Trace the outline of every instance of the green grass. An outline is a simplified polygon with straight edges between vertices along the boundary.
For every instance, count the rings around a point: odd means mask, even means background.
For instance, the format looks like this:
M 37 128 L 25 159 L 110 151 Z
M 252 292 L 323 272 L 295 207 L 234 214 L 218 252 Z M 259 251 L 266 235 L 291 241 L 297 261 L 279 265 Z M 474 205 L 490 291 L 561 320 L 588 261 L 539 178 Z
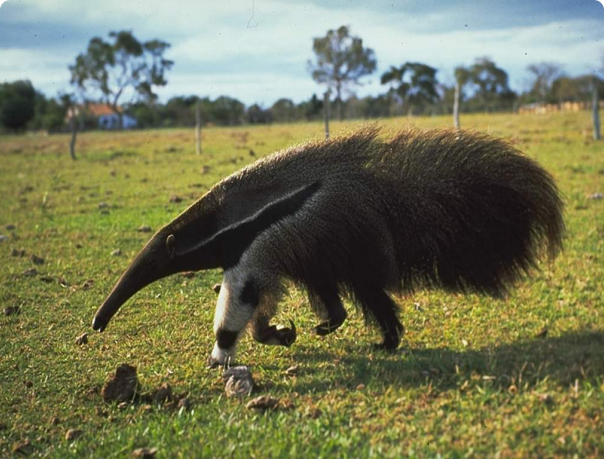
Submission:
M 140 225 L 163 226 L 220 179 L 258 157 L 298 142 L 321 136 L 321 124 L 308 124 L 206 129 L 203 134 L 203 156 L 194 155 L 194 132 L 178 130 L 83 134 L 78 140 L 79 160 L 68 160 L 68 136 L 0 138 L 0 233 L 10 237 L 0 244 L 0 307 L 20 306 L 21 315 L 0 316 L 0 455 L 11 455 L 14 444 L 29 439 L 33 457 L 127 457 L 138 446 L 158 447 L 157 457 L 360 457 L 443 456 L 452 457 L 601 456 L 604 452 L 604 306 L 601 293 L 604 277 L 604 201 L 587 199 L 590 194 L 604 191 L 604 144 L 591 141 L 588 112 L 576 114 L 464 116 L 464 126 L 509 138 L 554 174 L 565 198 L 568 233 L 564 252 L 553 264 L 545 264 L 505 300 L 427 292 L 399 300 L 402 318 L 407 330 L 400 353 L 388 355 L 370 349 L 379 337 L 353 309 L 345 326 L 335 334 L 321 339 L 308 333 L 315 322 L 303 293 L 292 288 L 277 317 L 282 324 L 293 318 L 299 329 L 298 341 L 290 349 L 260 346 L 247 336 L 242 342 L 238 359 L 251 367 L 261 393 L 280 398 L 291 408 L 260 415 L 245 408 L 245 400 L 225 399 L 220 370 L 205 367 L 213 342 L 211 327 L 215 294 L 210 287 L 222 277 L 219 271 L 199 273 L 192 279 L 177 275 L 153 284 L 125 305 L 104 334 L 93 334 L 89 326 L 94 312 L 128 263 L 150 236 L 136 231 Z M 123 409 L 103 403 L 98 391 L 108 375 L 123 361 L 136 366 L 143 391 L 150 391 L 165 382 L 194 402 L 190 411 L 133 403 Z M 450 118 L 432 118 L 385 120 L 386 132 L 413 122 L 422 128 L 450 125 Z M 32 254 L 45 258 L 35 277 L 24 276 Z M 73 441 L 64 440 L 69 428 L 81 429 L 84 435 Z M 91 333 L 87 345 L 76 346 L 75 338 L 85 331 Z M 356 124 L 333 123 L 335 134 Z M 11 257 L 11 249 L 25 249 L 26 257 Z M 284 370 L 298 364 L 299 374 L 289 377 Z M 170 203 L 172 194 L 184 198 L 181 203 Z M 119 247 L 122 256 L 110 254 Z

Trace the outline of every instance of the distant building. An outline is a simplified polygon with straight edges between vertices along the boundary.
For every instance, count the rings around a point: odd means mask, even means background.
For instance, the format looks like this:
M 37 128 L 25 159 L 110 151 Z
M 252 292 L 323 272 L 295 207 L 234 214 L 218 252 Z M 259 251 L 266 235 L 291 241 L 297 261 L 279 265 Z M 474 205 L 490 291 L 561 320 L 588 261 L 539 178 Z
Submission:
M 522 113 L 543 114 L 561 112 L 579 112 L 579 111 L 591 109 L 591 102 L 574 102 L 569 101 L 556 104 L 533 103 L 520 106 L 517 113 Z M 604 101 L 599 101 L 599 107 L 604 109 Z
M 121 107 L 117 107 L 117 112 L 108 104 L 91 103 L 86 106 L 82 105 L 78 105 L 75 109 L 75 115 L 83 114 L 85 119 L 93 120 L 99 129 L 111 130 L 115 130 L 119 129 L 120 117 L 118 113 L 124 112 Z M 137 120 L 133 117 L 127 114 L 122 114 L 123 125 L 123 129 L 132 129 L 137 127 Z M 67 120 L 69 120 L 73 115 L 72 109 L 67 112 Z

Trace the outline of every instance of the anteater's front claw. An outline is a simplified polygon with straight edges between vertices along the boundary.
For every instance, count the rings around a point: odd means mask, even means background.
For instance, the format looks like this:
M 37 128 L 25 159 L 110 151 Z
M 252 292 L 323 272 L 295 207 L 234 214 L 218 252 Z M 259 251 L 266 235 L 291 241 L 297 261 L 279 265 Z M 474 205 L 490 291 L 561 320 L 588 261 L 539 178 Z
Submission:
M 296 328 L 294 322 L 290 319 L 290 328 L 283 328 L 275 330 L 275 336 L 281 345 L 288 347 L 292 345 L 296 341 L 297 335 Z
M 221 365 L 221 361 L 220 363 L 218 360 L 211 356 L 209 356 L 207 360 L 208 369 L 209 368 L 216 368 Z

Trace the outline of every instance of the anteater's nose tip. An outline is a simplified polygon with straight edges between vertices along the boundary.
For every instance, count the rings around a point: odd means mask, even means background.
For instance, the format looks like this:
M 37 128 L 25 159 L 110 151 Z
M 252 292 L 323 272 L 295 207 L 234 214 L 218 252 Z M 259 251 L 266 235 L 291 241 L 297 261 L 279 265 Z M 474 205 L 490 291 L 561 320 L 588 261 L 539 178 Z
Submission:
M 105 329 L 107 324 L 107 320 L 104 318 L 100 316 L 95 316 L 92 323 L 92 328 L 97 331 L 101 332 Z

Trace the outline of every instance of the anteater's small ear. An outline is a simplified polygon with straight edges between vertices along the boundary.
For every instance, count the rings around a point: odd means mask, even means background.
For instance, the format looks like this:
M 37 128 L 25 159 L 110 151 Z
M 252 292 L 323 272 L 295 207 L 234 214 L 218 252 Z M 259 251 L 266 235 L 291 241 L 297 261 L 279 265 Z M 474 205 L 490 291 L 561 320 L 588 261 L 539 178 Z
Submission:
M 171 233 L 166 239 L 166 248 L 170 258 L 174 258 L 174 257 L 176 253 L 175 236 Z

